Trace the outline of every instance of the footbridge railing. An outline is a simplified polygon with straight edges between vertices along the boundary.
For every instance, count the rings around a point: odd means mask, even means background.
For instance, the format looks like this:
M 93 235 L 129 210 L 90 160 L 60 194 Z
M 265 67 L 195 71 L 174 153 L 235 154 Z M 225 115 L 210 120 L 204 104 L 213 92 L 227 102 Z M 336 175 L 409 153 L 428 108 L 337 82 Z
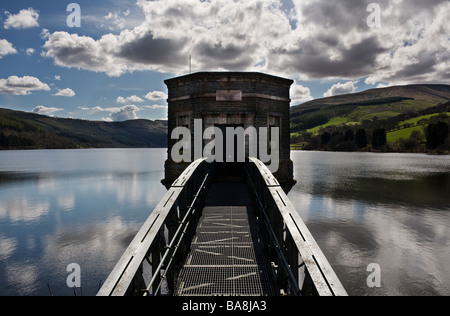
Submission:
M 176 180 L 139 231 L 99 291 L 97 296 L 157 295 L 164 294 L 169 295 L 173 293 L 175 284 L 175 272 L 184 261 L 185 255 L 189 248 L 198 223 L 199 215 L 203 208 L 208 189 L 212 179 L 214 164 L 207 163 L 205 159 L 199 159 L 190 165 L 180 177 Z
M 190 165 L 174 183 L 139 231 L 97 294 L 99 296 L 158 295 L 170 295 L 174 293 L 177 273 L 184 263 L 197 227 L 213 177 L 214 164 L 200 158 Z M 346 296 L 347 293 L 316 242 L 278 182 L 265 165 L 257 159 L 250 158 L 245 167 L 246 179 L 258 220 L 259 230 L 262 235 L 280 287 L 288 295 Z
M 281 289 L 289 295 L 347 296 L 347 293 L 331 266 L 298 213 L 274 176 L 262 162 L 254 158 L 250 158 L 246 168 L 247 182 L 252 196 L 253 202 L 259 221 L 259 229 L 267 243 L 270 259 L 274 264 Z

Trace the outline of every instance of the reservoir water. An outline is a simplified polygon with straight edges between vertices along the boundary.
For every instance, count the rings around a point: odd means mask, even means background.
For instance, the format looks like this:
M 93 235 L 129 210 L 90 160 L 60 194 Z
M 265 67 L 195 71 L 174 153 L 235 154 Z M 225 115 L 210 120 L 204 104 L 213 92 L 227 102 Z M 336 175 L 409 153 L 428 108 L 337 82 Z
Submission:
M 74 295 L 74 290 L 67 287 L 67 279 L 72 271 L 67 269 L 73 262 L 80 267 L 82 288 L 75 291 L 77 295 L 91 296 L 96 294 L 100 284 L 105 280 L 129 243 L 166 191 L 160 182 L 164 175 L 164 164 L 167 154 L 167 149 L 96 149 L 82 150 L 0 151 L 0 295 L 62 295 Z M 450 157 L 404 154 L 336 153 L 318 152 L 292 152 L 297 183 L 288 195 L 333 267 L 350 295 L 450 295 Z M 369 287 L 367 280 L 372 278 L 372 271 L 367 269 L 370 264 L 379 265 L 380 287 Z

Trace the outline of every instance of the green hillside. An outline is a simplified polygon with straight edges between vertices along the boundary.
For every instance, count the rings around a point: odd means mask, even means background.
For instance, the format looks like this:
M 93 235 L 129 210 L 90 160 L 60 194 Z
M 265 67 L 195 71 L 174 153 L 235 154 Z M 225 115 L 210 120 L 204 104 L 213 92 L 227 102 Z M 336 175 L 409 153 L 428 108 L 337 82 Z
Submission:
M 292 149 L 326 150 L 335 151 L 379 151 L 448 153 L 450 149 L 450 139 L 448 131 L 450 124 L 450 85 L 410 85 L 369 90 L 359 93 L 319 99 L 291 108 L 291 139 Z
M 410 85 L 408 86 L 403 86 L 373 89 L 358 93 L 338 96 L 314 100 L 291 108 L 291 131 L 295 137 L 299 132 L 306 132 L 316 134 L 323 129 L 332 126 L 363 126 L 377 121 L 384 120 L 407 114 L 413 116 L 427 109 L 450 101 L 450 85 Z
M 450 111 L 449 113 L 437 113 L 425 115 L 421 115 L 408 120 L 400 121 L 397 125 L 395 129 L 388 131 L 387 136 L 387 141 L 392 144 L 404 140 L 408 140 L 414 132 L 418 132 L 424 135 L 426 127 L 432 122 L 437 121 L 443 121 L 447 120 L 450 115 Z
M 129 148 L 133 147 L 140 148 L 162 148 L 167 146 L 167 121 L 160 121 L 138 120 L 122 122 L 106 122 L 56 118 L 25 112 L 14 111 L 0 108 L 0 149 L 30 149 L 85 148 Z

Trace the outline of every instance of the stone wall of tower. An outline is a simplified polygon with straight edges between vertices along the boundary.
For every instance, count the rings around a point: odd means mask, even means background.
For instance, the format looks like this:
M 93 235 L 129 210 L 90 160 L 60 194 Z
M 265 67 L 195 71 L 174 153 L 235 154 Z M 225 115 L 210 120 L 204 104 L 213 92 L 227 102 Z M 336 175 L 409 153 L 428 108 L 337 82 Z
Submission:
M 206 72 L 193 74 L 171 79 L 165 81 L 168 88 L 168 104 L 169 156 L 166 162 L 166 178 L 163 183 L 168 187 L 181 173 L 187 167 L 188 163 L 175 164 L 170 157 L 171 149 L 179 140 L 171 140 L 171 133 L 177 126 L 187 126 L 192 132 L 192 140 L 194 131 L 194 120 L 203 119 L 203 129 L 215 125 L 239 125 L 244 127 L 253 126 L 258 129 L 260 127 L 268 127 L 275 122 L 280 128 L 280 169 L 275 175 L 281 183 L 290 183 L 293 179 L 293 169 L 290 155 L 290 88 L 294 81 L 261 73 L 221 72 Z

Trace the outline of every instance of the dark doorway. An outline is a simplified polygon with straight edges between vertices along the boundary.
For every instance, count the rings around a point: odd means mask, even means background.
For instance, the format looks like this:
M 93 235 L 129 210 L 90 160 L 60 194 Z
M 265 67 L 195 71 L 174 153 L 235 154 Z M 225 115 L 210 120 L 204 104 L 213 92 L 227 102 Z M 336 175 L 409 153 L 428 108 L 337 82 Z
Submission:
M 234 140 L 229 140 L 227 134 L 227 128 L 231 128 L 234 129 L 238 127 L 244 127 L 241 125 L 221 125 L 217 126 L 221 130 L 223 137 L 223 162 L 216 162 L 215 176 L 217 181 L 231 181 L 242 180 L 244 173 L 244 163 L 238 161 L 238 142 L 237 135 L 234 135 Z M 228 157 L 229 150 L 227 154 L 227 144 L 233 142 L 234 150 L 233 149 L 234 157 Z M 227 162 L 227 160 L 231 160 L 234 162 Z M 245 139 L 244 142 L 245 145 Z

